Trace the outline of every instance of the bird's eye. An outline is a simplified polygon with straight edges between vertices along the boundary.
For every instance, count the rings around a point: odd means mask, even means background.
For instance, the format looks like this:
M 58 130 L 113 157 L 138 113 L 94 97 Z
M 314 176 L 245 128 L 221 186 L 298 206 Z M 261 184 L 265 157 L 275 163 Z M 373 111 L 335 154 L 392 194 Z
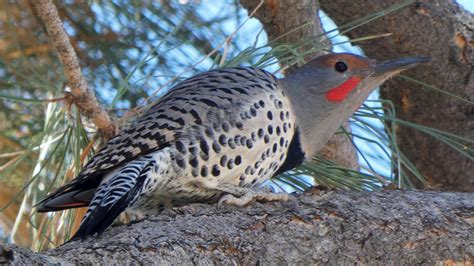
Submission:
M 338 72 L 342 73 L 348 70 L 348 67 L 346 63 L 341 61 L 337 61 L 339 62 L 336 62 L 335 66 L 335 70 Z

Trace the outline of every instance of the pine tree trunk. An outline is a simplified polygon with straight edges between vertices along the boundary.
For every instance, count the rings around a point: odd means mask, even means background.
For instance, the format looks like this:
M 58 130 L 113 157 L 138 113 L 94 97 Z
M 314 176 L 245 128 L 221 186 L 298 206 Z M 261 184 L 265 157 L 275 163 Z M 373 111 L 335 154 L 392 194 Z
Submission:
M 417 192 L 413 191 L 360 192 L 349 191 L 305 193 L 287 203 L 275 203 L 255 204 L 246 208 L 236 208 L 225 206 L 218 210 L 215 205 L 196 204 L 173 211 L 169 210 L 162 214 L 131 225 L 123 225 L 108 229 L 103 235 L 72 243 L 41 253 L 37 253 L 14 247 L 0 248 L 0 263 L 28 264 L 39 263 L 83 264 L 88 263 L 112 264 L 209 265 L 302 265 L 325 264 L 338 265 L 342 264 L 435 265 L 451 264 L 455 262 L 469 264 L 474 262 L 474 193 Z
M 382 92 L 382 97 L 395 103 L 397 116 L 402 119 L 449 132 L 470 139 L 474 139 L 474 77 L 473 73 L 474 51 L 474 16 L 461 8 L 455 1 L 437 0 L 422 0 L 390 15 L 351 31 L 348 35 L 353 38 L 382 33 L 394 33 L 389 37 L 366 41 L 360 44 L 367 56 L 381 60 L 400 57 L 421 55 L 432 57 L 433 61 L 428 65 L 404 73 L 410 77 L 457 95 L 471 102 L 467 103 L 436 92 L 398 78 L 385 83 Z M 474 164 L 472 160 L 437 140 L 418 131 L 400 126 L 397 131 L 397 138 L 400 148 L 428 180 L 428 187 L 445 190 L 474 191 Z M 339 26 L 380 10 L 400 1 L 360 0 L 353 1 L 337 0 L 320 0 L 321 7 Z M 473 149 L 472 145 L 465 150 Z

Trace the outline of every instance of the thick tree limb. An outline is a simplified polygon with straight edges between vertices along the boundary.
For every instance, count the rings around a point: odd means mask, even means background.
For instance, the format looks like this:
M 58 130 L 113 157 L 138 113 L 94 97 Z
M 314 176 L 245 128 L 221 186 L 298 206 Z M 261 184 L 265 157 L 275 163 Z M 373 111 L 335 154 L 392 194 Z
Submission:
M 474 193 L 446 193 L 403 191 L 388 191 L 379 193 L 344 191 L 324 191 L 305 194 L 287 203 L 274 203 L 258 204 L 245 208 L 224 207 L 218 210 L 215 205 L 196 204 L 174 211 L 169 210 L 162 214 L 131 225 L 124 225 L 111 228 L 101 236 L 66 244 L 58 248 L 41 253 L 33 253 L 22 249 L 10 247 L 0 253 L 0 260 L 18 263 L 82 263 L 86 262 L 162 264 L 173 265 L 205 264 L 272 265 L 327 263 L 331 264 L 352 263 L 367 263 L 404 265 L 458 262 L 474 262 Z
M 115 135 L 115 128 L 108 114 L 100 105 L 97 101 L 93 92 L 88 86 L 82 74 L 78 59 L 67 34 L 64 29 L 62 22 L 59 17 L 56 7 L 51 0 L 35 0 L 33 3 L 39 15 L 45 24 L 47 31 L 53 45 L 58 53 L 61 62 L 64 68 L 65 74 L 68 80 L 68 84 L 71 89 L 71 93 L 73 102 L 80 110 L 81 114 L 90 119 L 104 137 L 109 138 Z
M 349 32 L 350 37 L 355 38 L 374 34 L 393 33 L 391 37 L 368 40 L 359 44 L 363 49 L 367 56 L 381 60 L 407 56 L 430 56 L 434 60 L 428 65 L 407 71 L 405 75 L 459 96 L 472 103 L 462 101 L 433 91 L 399 78 L 395 78 L 384 84 L 382 92 L 383 97 L 392 101 L 396 107 L 396 113 L 399 118 L 459 135 L 469 139 L 474 139 L 474 74 L 474 16 L 457 5 L 456 1 L 436 0 L 420 0 L 408 7 Z M 423 175 L 427 177 L 431 187 L 437 187 L 445 190 L 474 191 L 474 164 L 471 158 L 467 158 L 440 141 L 417 130 L 399 126 L 397 130 L 397 140 L 400 148 Z M 340 25 L 388 7 L 401 1 L 359 0 L 354 1 L 338 0 L 319 0 L 322 9 L 326 12 Z M 473 147 L 465 147 L 466 152 Z
M 315 38 L 323 35 L 323 31 L 321 23 L 318 16 L 318 4 L 316 0 L 302 0 L 298 1 L 288 0 L 283 0 L 277 1 L 271 0 L 267 0 L 256 13 L 256 17 L 260 20 L 264 27 L 265 31 L 268 35 L 270 40 L 277 40 L 274 44 L 283 43 L 292 44 L 306 40 L 314 39 L 310 44 L 303 47 L 301 52 L 307 52 L 314 47 L 320 47 L 330 48 L 331 44 L 329 40 L 325 38 Z M 350 139 L 345 134 L 336 134 L 331 138 L 326 146 L 321 150 L 320 154 L 324 157 L 346 167 L 357 170 L 359 166 L 356 151 Z M 260 1 L 248 0 L 241 0 L 240 3 L 250 12 L 256 8 Z M 304 59 L 308 61 L 323 54 L 322 50 L 318 50 L 312 53 L 308 53 Z M 343 126 L 346 132 L 352 132 L 347 122 Z M 279 58 L 280 63 L 287 63 L 285 58 Z

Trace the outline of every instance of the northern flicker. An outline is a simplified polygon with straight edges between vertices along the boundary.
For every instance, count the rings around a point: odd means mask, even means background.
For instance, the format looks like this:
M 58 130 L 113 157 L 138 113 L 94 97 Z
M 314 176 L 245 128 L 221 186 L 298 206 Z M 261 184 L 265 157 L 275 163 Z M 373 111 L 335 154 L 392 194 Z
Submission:
M 306 64 L 284 78 L 279 79 L 266 71 L 253 67 L 243 67 L 212 70 L 192 77 L 178 84 L 151 107 L 129 127 L 123 130 L 106 144 L 87 164 L 75 179 L 40 202 L 37 209 L 40 213 L 89 206 L 75 238 L 103 232 L 121 212 L 127 209 L 139 210 L 145 213 L 196 202 L 215 202 L 244 205 L 253 200 L 285 200 L 288 196 L 256 190 L 259 185 L 278 174 L 293 168 L 314 156 L 343 122 L 347 120 L 375 88 L 387 79 L 405 69 L 429 61 L 427 57 L 405 58 L 377 64 L 374 60 L 351 54 L 343 53 L 324 55 Z

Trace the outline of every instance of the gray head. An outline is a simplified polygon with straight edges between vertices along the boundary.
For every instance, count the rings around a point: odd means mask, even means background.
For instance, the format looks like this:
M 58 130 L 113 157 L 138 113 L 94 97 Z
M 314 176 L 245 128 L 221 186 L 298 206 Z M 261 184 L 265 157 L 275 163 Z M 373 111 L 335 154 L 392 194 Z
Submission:
M 297 118 L 297 122 L 301 135 L 302 148 L 308 158 L 314 156 L 328 140 L 341 124 L 349 118 L 358 108 L 375 88 L 389 78 L 404 70 L 430 60 L 426 57 L 414 57 L 398 59 L 380 63 L 374 60 L 348 53 L 333 53 L 316 58 L 296 70 L 288 76 L 280 80 L 282 87 L 288 95 Z

